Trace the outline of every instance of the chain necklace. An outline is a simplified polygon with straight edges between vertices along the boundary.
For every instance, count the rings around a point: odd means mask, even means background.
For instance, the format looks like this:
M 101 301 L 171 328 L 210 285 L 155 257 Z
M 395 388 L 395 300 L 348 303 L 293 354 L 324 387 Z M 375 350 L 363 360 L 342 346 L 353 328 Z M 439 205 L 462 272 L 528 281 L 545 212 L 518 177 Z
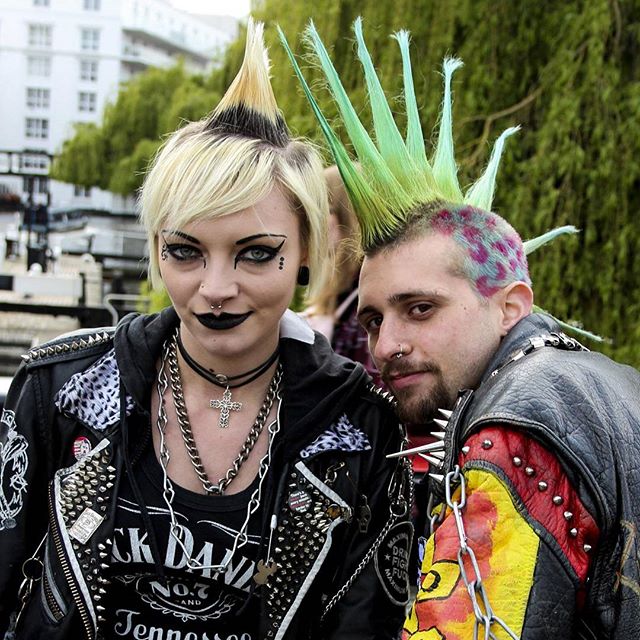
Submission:
M 215 399 L 210 401 L 210 408 L 220 409 L 219 428 L 227 428 L 229 424 L 230 411 L 241 411 L 242 403 L 233 401 L 231 390 L 248 384 L 260 377 L 267 371 L 276 360 L 279 354 L 279 347 L 262 363 L 250 370 L 234 376 L 229 376 L 217 373 L 204 367 L 192 358 L 186 350 L 181 340 L 180 333 L 178 328 L 175 340 L 181 355 L 190 368 L 202 377 L 217 386 L 225 389 L 221 400 Z M 239 380 L 242 382 L 232 382 Z
M 265 398 L 253 424 L 237 456 L 224 476 L 215 484 L 211 483 L 204 467 L 193 436 L 185 402 L 177 356 L 177 339 L 175 335 L 169 344 L 168 353 L 169 376 L 178 423 L 187 452 L 193 467 L 207 495 L 222 495 L 228 486 L 238 474 L 242 464 L 246 461 L 255 445 L 265 425 L 272 408 L 282 377 L 282 368 L 279 364 L 269 386 Z
M 185 543 L 186 536 L 184 528 L 178 521 L 173 506 L 173 501 L 175 497 L 175 490 L 167 471 L 170 455 L 165 438 L 167 419 L 164 397 L 169 384 L 167 373 L 167 368 L 171 338 L 164 343 L 162 359 L 157 381 L 158 405 L 158 414 L 156 424 L 160 435 L 159 459 L 163 477 L 163 499 L 167 507 L 170 520 L 170 534 L 182 551 L 185 559 L 185 565 L 188 569 L 196 571 L 212 571 L 217 575 L 226 570 L 237 550 L 248 543 L 248 527 L 251 516 L 260 508 L 263 485 L 271 463 L 273 442 L 280 429 L 281 390 L 278 388 L 276 396 L 278 401 L 276 418 L 268 425 L 269 440 L 267 452 L 260 461 L 258 475 L 258 486 L 252 494 L 247 506 L 246 517 L 234 540 L 232 547 L 225 556 L 225 560 L 219 564 L 206 565 L 193 558 Z

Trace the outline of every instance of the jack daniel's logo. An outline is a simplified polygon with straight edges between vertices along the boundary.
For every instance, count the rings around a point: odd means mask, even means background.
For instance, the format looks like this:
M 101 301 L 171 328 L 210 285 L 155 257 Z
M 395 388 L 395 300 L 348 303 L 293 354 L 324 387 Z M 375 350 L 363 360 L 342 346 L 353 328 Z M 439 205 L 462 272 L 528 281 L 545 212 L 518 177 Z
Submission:
M 196 546 L 192 532 L 183 526 L 183 541 L 186 551 L 177 543 L 173 536 L 168 537 L 165 556 L 163 560 L 164 566 L 170 569 L 184 569 L 192 571 L 186 567 L 190 557 L 205 568 L 192 572 L 206 578 L 215 577 L 215 572 L 206 566 L 228 563 L 218 579 L 231 587 L 247 591 L 250 586 L 252 577 L 255 572 L 255 561 L 236 551 L 236 553 L 220 544 L 216 545 L 208 540 Z M 130 527 L 125 529 L 119 528 L 115 529 L 112 550 L 112 563 L 130 564 L 135 563 L 154 564 L 146 530 L 136 527 Z

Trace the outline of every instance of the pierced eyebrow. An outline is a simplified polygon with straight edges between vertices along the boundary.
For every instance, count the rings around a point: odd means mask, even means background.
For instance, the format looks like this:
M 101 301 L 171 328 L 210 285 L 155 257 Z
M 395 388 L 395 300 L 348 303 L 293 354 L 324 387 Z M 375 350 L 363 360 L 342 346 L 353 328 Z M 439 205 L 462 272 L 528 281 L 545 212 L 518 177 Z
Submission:
M 262 234 L 257 234 L 249 236 L 242 238 L 235 242 L 236 245 L 240 245 L 245 244 L 257 239 L 266 237 L 269 238 L 282 238 L 287 239 L 287 235 L 278 234 L 264 233 Z
M 190 235 L 183 232 L 177 230 L 163 229 L 161 232 L 168 235 L 174 235 L 186 240 L 195 244 L 201 244 L 198 239 Z

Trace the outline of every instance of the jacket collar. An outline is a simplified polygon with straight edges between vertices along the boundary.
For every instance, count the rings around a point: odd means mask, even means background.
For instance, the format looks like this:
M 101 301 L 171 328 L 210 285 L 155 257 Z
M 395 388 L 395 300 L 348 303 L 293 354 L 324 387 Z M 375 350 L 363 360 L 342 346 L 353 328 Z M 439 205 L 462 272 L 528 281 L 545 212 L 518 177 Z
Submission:
M 531 338 L 537 336 L 545 336 L 552 332 L 560 331 L 560 329 L 556 322 L 548 316 L 538 313 L 533 313 L 520 320 L 503 339 L 499 347 L 485 371 L 481 383 L 484 383 L 491 375 L 495 371 L 511 360 L 518 352 L 528 346 Z

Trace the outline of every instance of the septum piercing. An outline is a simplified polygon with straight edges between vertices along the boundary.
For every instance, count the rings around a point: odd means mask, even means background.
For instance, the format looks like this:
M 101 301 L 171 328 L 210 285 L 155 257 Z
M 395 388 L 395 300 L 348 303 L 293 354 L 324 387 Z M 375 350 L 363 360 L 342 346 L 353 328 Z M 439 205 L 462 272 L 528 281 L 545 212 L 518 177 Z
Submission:
M 221 310 L 223 306 L 223 302 L 222 302 L 217 305 L 210 305 L 210 309 L 215 310 Z

